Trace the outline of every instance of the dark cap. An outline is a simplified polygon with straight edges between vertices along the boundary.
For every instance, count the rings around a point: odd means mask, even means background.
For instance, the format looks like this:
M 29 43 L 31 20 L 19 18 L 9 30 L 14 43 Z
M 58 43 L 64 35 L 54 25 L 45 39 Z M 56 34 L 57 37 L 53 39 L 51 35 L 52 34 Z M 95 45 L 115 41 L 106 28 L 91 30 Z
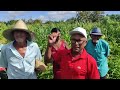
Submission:
M 100 28 L 96 28 L 98 27 L 94 28 L 93 29 L 90 34 L 91 35 L 101 35 L 102 37 L 103 33 L 102 35 Z

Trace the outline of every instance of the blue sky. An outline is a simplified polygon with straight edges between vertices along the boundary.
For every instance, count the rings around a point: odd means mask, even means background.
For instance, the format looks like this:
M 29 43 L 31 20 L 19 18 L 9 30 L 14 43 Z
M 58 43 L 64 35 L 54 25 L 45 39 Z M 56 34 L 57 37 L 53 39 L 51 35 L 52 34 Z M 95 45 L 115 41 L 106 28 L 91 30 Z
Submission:
M 6 21 L 20 19 L 26 19 L 27 20 L 31 18 L 34 20 L 35 19 L 39 19 L 43 21 L 44 22 L 48 20 L 58 21 L 61 20 L 65 20 L 69 18 L 73 17 L 77 14 L 76 13 L 75 11 L 0 11 L 0 21 Z M 105 14 L 120 14 L 120 11 L 105 11 Z

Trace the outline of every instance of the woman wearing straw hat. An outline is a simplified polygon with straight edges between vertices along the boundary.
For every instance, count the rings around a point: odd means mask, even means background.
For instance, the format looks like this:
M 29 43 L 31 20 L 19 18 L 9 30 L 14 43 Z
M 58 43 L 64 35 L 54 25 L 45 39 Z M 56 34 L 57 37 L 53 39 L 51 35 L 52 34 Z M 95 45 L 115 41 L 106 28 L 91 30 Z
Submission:
M 8 79 L 37 79 L 37 77 L 35 71 L 36 70 L 44 71 L 46 68 L 46 66 L 40 61 L 42 58 L 40 50 L 37 44 L 38 43 L 36 43 L 32 41 L 34 37 L 32 36 L 34 35 L 33 32 L 29 31 L 25 23 L 21 20 L 19 20 L 12 29 L 5 30 L 3 33 L 3 36 L 8 40 L 13 41 L 4 46 L 3 47 L 1 50 L 1 54 L 0 65 L 1 67 L 5 67 L 7 70 Z

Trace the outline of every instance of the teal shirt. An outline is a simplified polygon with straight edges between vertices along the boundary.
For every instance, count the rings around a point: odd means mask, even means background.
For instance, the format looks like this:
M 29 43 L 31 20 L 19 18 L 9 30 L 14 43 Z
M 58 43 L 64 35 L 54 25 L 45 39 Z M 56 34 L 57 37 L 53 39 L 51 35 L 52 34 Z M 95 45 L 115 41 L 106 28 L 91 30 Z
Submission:
M 88 42 L 86 46 L 87 47 L 85 47 L 87 52 L 94 57 L 97 62 L 99 73 L 100 71 L 100 76 L 103 77 L 107 74 L 108 70 L 109 70 L 108 65 L 107 57 L 109 56 L 110 52 L 109 45 L 105 40 L 99 39 L 98 44 L 97 42 L 96 46 L 93 45 L 92 40 L 88 40 Z
M 13 42 L 10 43 L 3 46 L 1 50 L 0 66 L 0 67 L 4 67 L 8 69 L 7 70 L 8 79 L 37 79 L 37 77 L 35 71 L 35 61 L 36 59 L 41 60 L 42 58 L 40 50 L 37 44 L 38 43 L 32 42 L 27 41 L 27 49 L 25 55 L 25 57 L 22 57 L 19 53 L 15 48 L 13 45 Z

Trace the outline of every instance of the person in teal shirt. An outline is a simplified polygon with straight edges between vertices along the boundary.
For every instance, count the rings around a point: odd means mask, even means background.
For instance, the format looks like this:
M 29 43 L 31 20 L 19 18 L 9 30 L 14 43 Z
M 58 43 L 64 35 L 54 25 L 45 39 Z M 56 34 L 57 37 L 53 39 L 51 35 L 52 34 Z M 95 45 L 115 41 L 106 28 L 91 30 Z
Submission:
M 91 31 L 90 35 L 91 39 L 89 40 L 88 41 L 88 42 L 85 48 L 87 52 L 93 56 L 97 62 L 98 69 L 100 74 L 101 79 L 106 79 L 107 74 L 109 70 L 108 65 L 107 57 L 109 56 L 110 52 L 108 41 L 107 43 L 105 40 L 101 39 L 101 37 L 103 34 L 101 32 L 100 28 L 95 28 Z

